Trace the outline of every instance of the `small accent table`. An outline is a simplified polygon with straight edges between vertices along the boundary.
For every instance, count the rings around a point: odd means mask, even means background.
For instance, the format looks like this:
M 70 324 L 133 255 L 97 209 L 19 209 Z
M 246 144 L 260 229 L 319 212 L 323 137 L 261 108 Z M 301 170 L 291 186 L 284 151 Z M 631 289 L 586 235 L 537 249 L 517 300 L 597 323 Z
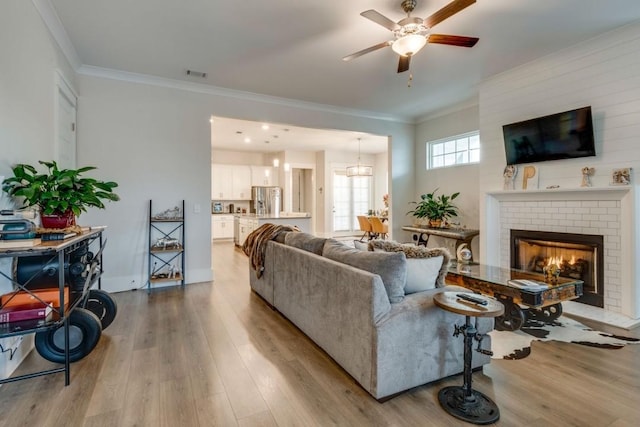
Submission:
M 471 324 L 471 317 L 496 317 L 504 314 L 504 307 L 500 302 L 477 294 L 461 292 L 443 292 L 434 296 L 434 303 L 442 309 L 465 316 L 465 324 L 461 326 L 456 325 L 454 336 L 464 333 L 464 363 L 463 386 L 449 386 L 440 390 L 438 395 L 439 401 L 444 410 L 456 418 L 475 424 L 490 424 L 496 422 L 500 416 L 499 410 L 494 401 L 482 393 L 472 389 L 472 340 L 482 340 L 482 335 L 478 334 L 477 329 Z M 458 298 L 458 294 L 465 294 L 486 302 L 486 306 Z

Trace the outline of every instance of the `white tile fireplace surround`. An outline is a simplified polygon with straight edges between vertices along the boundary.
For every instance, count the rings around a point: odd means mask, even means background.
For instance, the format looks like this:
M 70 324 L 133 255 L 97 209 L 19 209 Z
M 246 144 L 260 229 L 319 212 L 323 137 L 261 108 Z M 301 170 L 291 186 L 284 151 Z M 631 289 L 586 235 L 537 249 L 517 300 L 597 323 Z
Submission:
M 606 187 L 602 188 L 582 188 L 568 189 L 490 192 L 486 194 L 485 204 L 486 214 L 485 263 L 508 268 L 510 264 L 510 229 L 583 234 L 602 235 L 604 239 L 604 309 L 574 302 L 563 303 L 564 312 L 622 327 L 630 328 L 640 324 L 638 270 L 634 267 L 639 254 L 634 221 L 636 209 L 633 187 Z

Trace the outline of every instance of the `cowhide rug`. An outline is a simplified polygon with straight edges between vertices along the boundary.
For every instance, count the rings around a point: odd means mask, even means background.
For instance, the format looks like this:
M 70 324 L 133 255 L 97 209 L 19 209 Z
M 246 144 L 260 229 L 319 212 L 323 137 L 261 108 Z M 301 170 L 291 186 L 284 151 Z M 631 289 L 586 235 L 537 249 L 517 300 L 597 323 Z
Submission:
M 609 349 L 619 349 L 628 344 L 640 344 L 640 339 L 609 334 L 594 330 L 568 317 L 563 316 L 550 323 L 546 323 L 530 319 L 519 331 L 501 331 L 495 330 L 490 333 L 492 343 L 493 359 L 521 359 L 527 357 L 531 351 L 531 342 L 535 340 L 544 341 L 557 341 Z

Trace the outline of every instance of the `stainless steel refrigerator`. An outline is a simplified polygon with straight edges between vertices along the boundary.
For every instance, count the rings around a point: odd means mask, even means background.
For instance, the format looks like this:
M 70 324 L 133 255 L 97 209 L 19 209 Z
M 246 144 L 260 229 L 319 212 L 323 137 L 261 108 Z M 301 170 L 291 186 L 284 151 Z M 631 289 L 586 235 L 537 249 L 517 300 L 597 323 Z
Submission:
M 258 215 L 274 217 L 279 217 L 282 209 L 283 200 L 282 199 L 282 190 L 280 187 L 272 186 L 252 186 L 252 195 L 250 203 L 250 212 Z

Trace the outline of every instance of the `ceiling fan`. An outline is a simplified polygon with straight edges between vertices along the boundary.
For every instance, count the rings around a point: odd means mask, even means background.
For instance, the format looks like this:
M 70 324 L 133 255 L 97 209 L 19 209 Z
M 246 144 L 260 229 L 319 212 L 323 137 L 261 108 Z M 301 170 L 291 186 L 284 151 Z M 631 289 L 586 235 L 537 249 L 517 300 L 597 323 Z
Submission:
M 476 0 L 454 0 L 430 16 L 424 19 L 410 16 L 417 3 L 417 0 L 403 0 L 401 6 L 408 16 L 396 23 L 373 9 L 362 12 L 362 16 L 392 31 L 395 38 L 356 52 L 343 58 L 345 62 L 385 47 L 390 46 L 399 56 L 398 73 L 406 72 L 409 68 L 411 57 L 414 55 L 428 43 L 434 43 L 465 47 L 472 47 L 478 42 L 479 38 L 453 35 L 434 34 L 430 32 L 432 27 L 476 2 Z

